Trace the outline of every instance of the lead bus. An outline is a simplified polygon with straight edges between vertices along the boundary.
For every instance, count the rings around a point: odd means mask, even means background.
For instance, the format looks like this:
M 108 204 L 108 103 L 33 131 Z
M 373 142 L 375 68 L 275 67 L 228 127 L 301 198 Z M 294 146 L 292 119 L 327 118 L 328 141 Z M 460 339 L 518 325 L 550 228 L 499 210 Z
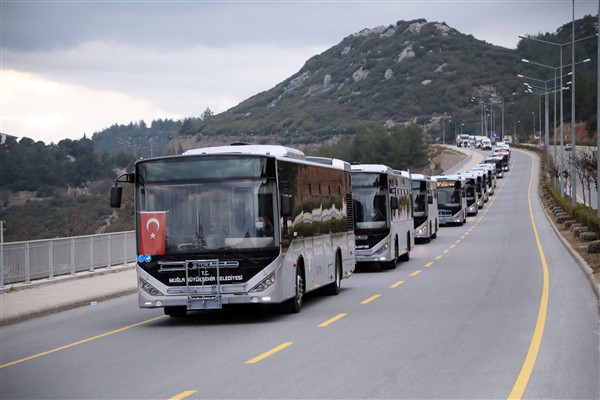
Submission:
M 427 175 L 411 173 L 414 228 L 414 232 L 415 240 L 421 240 L 428 242 L 437 237 L 437 233 L 439 229 L 438 210 L 438 202 L 437 183 L 435 178 Z
M 330 165 L 308 161 L 302 152 L 287 147 L 242 144 L 189 150 L 182 155 L 140 160 L 135 163 L 134 172 L 122 175 L 116 182 L 133 183 L 137 238 L 137 270 L 139 307 L 144 308 L 164 308 L 165 314 L 174 317 L 185 316 L 188 310 L 221 309 L 224 305 L 254 303 L 259 304 L 281 304 L 289 312 L 299 312 L 306 292 L 322 288 L 333 294 L 339 294 L 342 279 L 351 276 L 355 267 L 355 242 L 353 222 L 350 165 L 340 160 L 331 160 Z M 120 207 L 123 187 L 115 186 L 111 192 L 111 206 Z
M 453 224 L 458 225 L 462 225 L 466 222 L 467 212 L 465 178 L 458 175 L 440 175 L 436 177 L 438 192 L 438 197 L 439 219 L 440 225 L 448 225 Z
M 355 218 L 356 258 L 357 264 L 364 263 L 377 262 L 388 268 L 395 268 L 397 261 L 408 261 L 410 257 L 410 252 L 414 245 L 414 226 L 411 203 L 411 185 L 410 176 L 407 172 L 394 170 L 388 166 L 376 164 L 360 164 L 351 166 L 352 174 L 352 188 L 353 206 Z

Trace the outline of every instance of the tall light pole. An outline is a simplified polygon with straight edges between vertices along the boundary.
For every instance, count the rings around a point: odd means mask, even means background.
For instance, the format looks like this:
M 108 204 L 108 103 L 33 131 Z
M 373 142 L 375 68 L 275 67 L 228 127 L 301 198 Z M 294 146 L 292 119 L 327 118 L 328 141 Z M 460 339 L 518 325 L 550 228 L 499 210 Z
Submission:
M 571 176 L 571 187 L 572 207 L 576 208 L 577 202 L 577 182 L 575 161 L 576 157 L 576 128 L 575 105 L 575 92 L 576 88 L 575 83 L 575 32 L 575 0 L 572 0 L 572 80 L 573 84 L 571 94 L 571 127 L 572 135 Z
M 575 49 L 574 47 L 575 43 L 581 41 L 596 37 L 598 34 L 591 36 L 575 39 L 575 4 L 574 0 L 572 2 L 572 38 L 570 42 L 562 43 L 557 43 L 520 35 L 519 38 L 532 40 L 560 47 L 560 71 L 561 81 L 560 86 L 563 86 L 562 82 L 563 54 L 563 47 L 570 44 L 572 47 L 572 71 L 574 76 L 575 68 Z M 573 79 L 573 89 L 571 94 L 572 98 L 572 111 L 571 115 L 572 119 L 572 133 L 575 133 L 575 115 L 574 111 L 575 107 L 575 100 L 574 77 Z M 561 97 L 561 160 L 564 156 L 562 139 L 564 136 L 562 117 L 562 94 Z M 572 186 L 572 205 L 576 206 L 576 179 L 572 179 L 574 183 Z M 572 134 L 572 157 L 575 156 L 576 147 L 574 134 Z M 574 164 L 572 164 L 571 173 L 576 173 Z
M 562 62 L 560 67 L 555 67 L 525 59 L 522 59 L 522 62 L 554 70 L 554 80 L 556 80 L 556 74 L 558 69 L 560 68 L 561 72 L 560 79 L 560 86 L 561 90 L 560 99 L 560 109 L 561 107 L 560 116 L 560 121 L 561 137 L 560 141 L 561 153 L 560 158 L 561 166 L 565 159 L 564 150 L 564 132 L 563 117 L 564 113 L 563 108 L 563 97 L 562 93 L 563 87 L 563 80 L 562 69 L 563 67 Z M 588 62 L 592 60 L 588 58 L 574 63 L 575 65 Z M 564 195 L 563 179 L 560 179 L 561 185 L 561 193 Z M 556 161 L 556 146 L 554 152 L 555 152 L 554 157 Z M 574 74 L 573 72 L 569 72 L 566 76 Z M 542 81 L 541 80 L 533 78 L 528 78 L 533 80 Z M 565 67 L 574 66 L 572 65 L 568 65 Z M 572 80 L 566 84 L 572 83 Z M 555 93 L 555 102 L 556 100 L 556 91 Z M 518 75 L 519 77 L 523 77 L 522 75 Z M 555 106 L 555 113 L 556 111 L 556 104 Z M 555 119 L 555 126 L 556 124 L 556 117 Z M 551 81 L 549 80 L 544 82 Z
M 549 80 L 544 81 L 535 78 L 527 77 L 520 74 L 516 76 L 521 78 L 535 80 L 543 83 L 545 85 L 542 87 L 538 86 L 534 86 L 526 82 L 524 83 L 527 88 L 526 92 L 531 94 L 538 95 L 539 102 L 540 124 L 540 146 L 541 144 L 541 96 L 544 95 L 545 97 L 545 132 L 544 139 L 546 155 L 546 160 L 549 166 L 549 158 L 550 160 L 549 151 L 549 94 L 552 93 L 556 94 L 557 89 L 556 84 L 556 78 Z M 551 91 L 548 87 L 548 82 L 554 81 L 554 87 Z M 561 91 L 565 88 L 560 88 Z
M 596 129 L 597 133 L 597 182 L 600 181 L 600 131 L 598 128 L 599 124 L 597 119 Z M 597 63 L 597 117 L 600 115 L 600 63 Z M 600 219 L 600 194 L 597 197 L 597 215 Z M 597 43 L 597 55 L 600 56 L 600 39 Z M 598 21 L 598 25 L 600 28 L 600 0 L 599 0 Z
M 533 117 L 532 119 L 533 121 L 533 138 L 535 139 L 535 112 L 531 112 Z

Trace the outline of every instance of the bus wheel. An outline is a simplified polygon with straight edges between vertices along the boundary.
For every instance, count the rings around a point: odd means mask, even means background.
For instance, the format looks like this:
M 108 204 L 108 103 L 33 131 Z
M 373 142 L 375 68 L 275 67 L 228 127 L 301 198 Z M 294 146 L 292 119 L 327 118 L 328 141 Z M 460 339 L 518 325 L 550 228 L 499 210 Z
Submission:
M 334 280 L 331 284 L 328 285 L 327 289 L 327 293 L 331 295 L 337 295 L 340 293 L 342 276 L 342 269 L 340 257 L 336 255 L 335 263 Z
M 295 268 L 297 272 L 296 275 L 296 293 L 294 297 L 290 299 L 283 303 L 285 311 L 289 313 L 299 313 L 302 306 L 304 291 L 304 280 L 302 274 L 301 268 L 299 266 Z
M 399 255 L 398 244 L 398 242 L 395 238 L 394 243 L 394 256 L 392 261 L 384 263 L 383 266 L 387 269 L 394 269 L 396 268 Z
M 187 313 L 187 308 L 184 306 L 171 306 L 167 307 L 164 307 L 164 314 L 171 317 L 176 318 L 178 318 L 185 317 Z
M 411 250 L 410 243 L 410 233 L 408 233 L 407 236 L 407 242 L 406 253 L 405 253 L 401 256 L 400 257 L 400 261 L 405 262 L 410 260 L 410 248 Z

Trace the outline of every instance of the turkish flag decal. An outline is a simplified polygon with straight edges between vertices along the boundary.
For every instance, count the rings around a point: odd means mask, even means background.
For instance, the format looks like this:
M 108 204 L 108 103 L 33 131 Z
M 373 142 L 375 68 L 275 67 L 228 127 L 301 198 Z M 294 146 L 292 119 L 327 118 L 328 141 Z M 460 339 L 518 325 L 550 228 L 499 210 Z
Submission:
M 140 212 L 139 239 L 139 248 L 140 254 L 161 255 L 165 254 L 166 228 L 166 211 L 157 211 L 155 212 Z

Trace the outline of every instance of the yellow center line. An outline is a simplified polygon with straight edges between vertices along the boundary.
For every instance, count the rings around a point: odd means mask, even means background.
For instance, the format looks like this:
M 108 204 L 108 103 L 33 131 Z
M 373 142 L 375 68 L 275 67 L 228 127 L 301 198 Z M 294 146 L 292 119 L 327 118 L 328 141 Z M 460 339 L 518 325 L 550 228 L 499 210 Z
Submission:
M 405 282 L 406 281 L 401 280 L 395 283 L 388 287 L 392 288 L 395 288 L 399 286 Z
M 168 399 L 169 400 L 181 400 L 197 392 L 196 390 L 189 390 L 178 394 Z
M 441 255 L 439 255 L 435 257 L 435 260 L 439 260 L 444 256 Z
M 422 272 L 421 270 L 417 270 L 413 272 L 409 275 L 412 277 L 416 276 Z
M 451 247 L 449 248 L 452 248 L 457 247 L 455 246 L 457 245 L 453 244 L 449 246 Z
M 361 302 L 360 304 L 367 304 L 372 301 L 380 297 L 382 295 L 378 294 L 375 294 L 377 295 L 374 295 Z
M 108 332 L 95 336 L 59 347 L 27 357 L 4 364 L 0 365 L 0 369 L 18 364 L 27 361 L 47 355 L 63 350 L 95 340 L 114 334 L 145 324 L 161 319 L 165 318 L 165 315 L 153 318 L 137 323 L 130 325 Z
M 446 254 L 450 251 L 447 249 L 442 252 L 445 254 Z
M 245 362 L 245 364 L 251 364 L 256 363 L 282 350 L 292 345 L 294 343 L 292 342 L 285 342 L 280 345 L 254 358 Z
M 457 244 L 461 242 L 462 241 L 459 239 L 454 242 Z
M 425 263 L 424 267 L 429 267 L 433 265 L 433 262 L 430 262 L 426 264 Z
M 538 251 L 542 266 L 543 277 L 541 298 L 538 313 L 537 320 L 528 351 L 520 372 L 508 397 L 510 399 L 521 399 L 527 386 L 537 359 L 543 336 L 547 314 L 549 295 L 549 272 L 547 262 L 544 254 L 536 225 L 534 219 L 531 201 L 531 189 L 534 171 L 533 170 L 535 164 L 532 158 L 532 168 L 528 191 L 528 199 L 530 218 L 533 229 Z
M 318 325 L 318 327 L 325 327 L 338 320 L 342 318 L 348 314 L 345 313 L 341 313 L 337 315 Z

